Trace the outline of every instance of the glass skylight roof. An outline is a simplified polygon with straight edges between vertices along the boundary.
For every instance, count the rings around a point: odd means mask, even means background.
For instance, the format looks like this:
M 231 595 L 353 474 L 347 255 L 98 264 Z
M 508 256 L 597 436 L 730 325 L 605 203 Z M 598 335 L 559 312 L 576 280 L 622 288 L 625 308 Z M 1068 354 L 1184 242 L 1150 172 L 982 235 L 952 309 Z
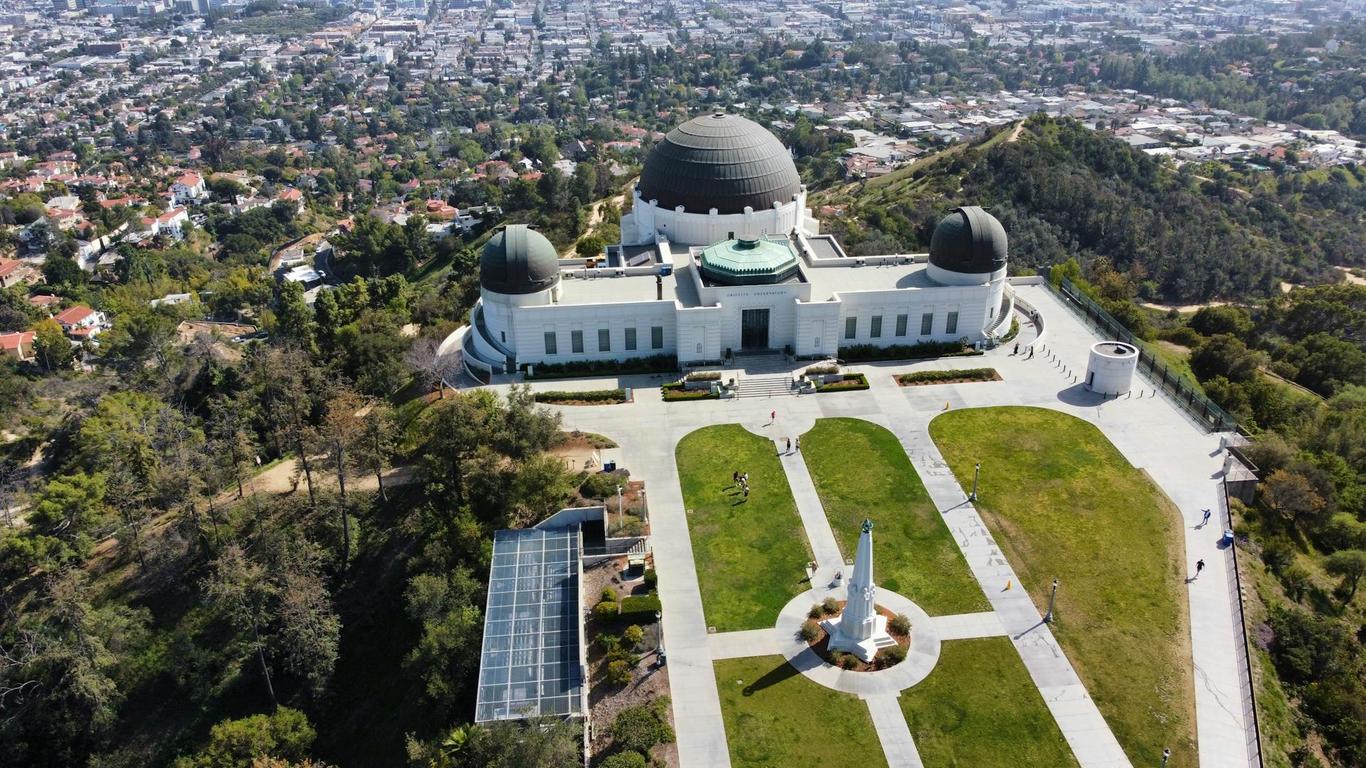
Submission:
M 475 721 L 583 714 L 583 649 L 581 644 L 580 537 L 579 530 L 498 530 L 495 535 L 485 623 Z

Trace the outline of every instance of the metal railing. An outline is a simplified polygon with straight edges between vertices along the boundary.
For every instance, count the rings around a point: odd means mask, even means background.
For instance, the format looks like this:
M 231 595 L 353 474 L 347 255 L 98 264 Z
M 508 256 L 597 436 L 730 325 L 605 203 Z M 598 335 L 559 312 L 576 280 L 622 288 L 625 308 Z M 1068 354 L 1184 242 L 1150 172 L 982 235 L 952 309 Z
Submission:
M 1125 342 L 1139 350 L 1139 368 L 1180 407 L 1209 431 L 1217 432 L 1237 430 L 1236 419 L 1194 387 L 1149 351 L 1144 341 L 1136 336 L 1098 304 L 1088 297 L 1069 280 L 1064 279 L 1060 287 L 1053 287 L 1051 283 L 1044 283 L 1058 293 L 1064 304 L 1070 306 L 1110 339 Z
M 1231 559 L 1234 576 L 1232 583 L 1236 591 L 1234 603 L 1237 609 L 1238 623 L 1241 634 L 1241 670 L 1243 691 L 1252 719 L 1252 730 L 1250 742 L 1248 746 L 1250 757 L 1249 763 L 1252 768 L 1263 768 L 1261 737 L 1258 712 L 1255 694 L 1255 683 L 1252 672 L 1249 633 L 1244 610 L 1244 595 L 1238 559 L 1238 546 L 1236 540 L 1230 540 Z M 1233 527 L 1227 484 L 1221 480 L 1220 489 L 1221 520 L 1225 523 L 1225 531 L 1232 531 Z

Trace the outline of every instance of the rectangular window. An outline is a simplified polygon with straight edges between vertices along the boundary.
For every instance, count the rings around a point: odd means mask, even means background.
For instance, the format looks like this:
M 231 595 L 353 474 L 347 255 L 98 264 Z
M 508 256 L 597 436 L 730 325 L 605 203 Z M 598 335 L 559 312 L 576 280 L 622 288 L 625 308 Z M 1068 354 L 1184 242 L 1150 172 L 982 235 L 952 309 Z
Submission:
M 880 338 L 882 331 L 882 316 L 879 315 L 871 317 L 870 338 Z
M 545 355 L 553 355 L 557 354 L 557 337 L 555 332 L 545 332 L 544 337 Z
M 844 339 L 855 339 L 857 334 L 857 317 L 851 317 L 846 318 Z
M 898 314 L 896 320 L 895 336 L 899 337 L 903 337 L 907 335 L 908 315 L 904 314 Z
M 924 336 L 932 334 L 933 326 L 933 313 L 923 313 L 921 323 L 920 335 Z
M 948 334 L 956 333 L 958 321 L 958 312 L 949 312 L 947 318 L 945 332 Z
M 581 330 L 571 331 L 571 350 L 573 353 L 580 354 L 584 352 L 583 333 Z
M 637 347 L 637 333 L 636 328 L 632 327 L 625 328 L 625 349 L 629 351 L 634 351 Z
M 610 333 L 610 329 L 599 329 L 598 334 L 598 352 L 606 352 L 611 350 Z
M 663 349 L 664 345 L 664 328 L 661 326 L 652 326 L 651 331 L 651 349 Z

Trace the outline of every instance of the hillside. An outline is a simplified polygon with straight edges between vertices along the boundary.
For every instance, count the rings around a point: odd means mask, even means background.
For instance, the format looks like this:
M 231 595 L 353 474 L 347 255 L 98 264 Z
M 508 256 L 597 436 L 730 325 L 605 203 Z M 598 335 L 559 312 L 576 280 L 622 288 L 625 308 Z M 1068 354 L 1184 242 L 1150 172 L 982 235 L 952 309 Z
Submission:
M 935 221 L 951 207 L 970 203 L 987 207 L 1010 232 L 1013 266 L 1040 270 L 1074 257 L 1088 269 L 1103 258 L 1132 281 L 1140 299 L 1186 302 L 1271 296 L 1282 282 L 1313 284 L 1339 281 L 1333 266 L 1366 264 L 1366 247 L 1360 234 L 1366 200 L 1360 168 L 1302 172 L 1282 167 L 1243 176 L 1227 170 L 1184 167 L 1179 170 L 1075 121 L 1036 116 L 1014 126 L 1006 126 L 972 145 L 955 145 L 882 178 L 832 187 L 813 194 L 813 207 L 843 206 L 843 214 L 822 219 L 853 254 L 926 249 Z

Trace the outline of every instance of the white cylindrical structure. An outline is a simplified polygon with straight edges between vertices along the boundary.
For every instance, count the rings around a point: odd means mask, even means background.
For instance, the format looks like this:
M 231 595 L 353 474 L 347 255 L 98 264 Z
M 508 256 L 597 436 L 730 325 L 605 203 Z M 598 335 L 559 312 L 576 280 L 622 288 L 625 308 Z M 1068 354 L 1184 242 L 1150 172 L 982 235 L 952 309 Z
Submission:
M 1103 341 L 1093 345 L 1090 351 L 1085 382 L 1086 388 L 1100 394 L 1114 396 L 1129 392 L 1137 369 L 1139 357 L 1137 348 L 1127 343 L 1115 341 Z

